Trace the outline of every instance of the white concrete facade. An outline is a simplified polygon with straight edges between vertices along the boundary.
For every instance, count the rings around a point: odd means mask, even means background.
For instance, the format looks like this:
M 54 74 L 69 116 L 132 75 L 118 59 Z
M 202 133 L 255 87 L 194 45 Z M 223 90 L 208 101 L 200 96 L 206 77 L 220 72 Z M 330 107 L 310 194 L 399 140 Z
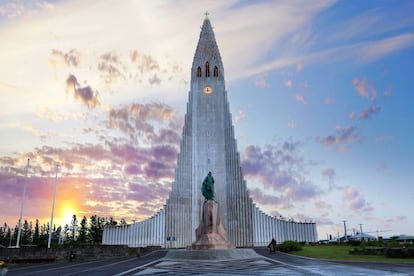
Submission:
M 265 246 L 274 236 L 279 243 L 285 240 L 293 240 L 309 242 L 317 242 L 316 223 L 300 223 L 272 218 L 257 208 L 250 197 L 242 171 L 227 95 L 225 88 L 224 70 L 221 58 L 210 21 L 207 17 L 203 23 L 202 29 L 192 65 L 191 86 L 180 146 L 180 152 L 177 159 L 177 166 L 169 197 L 163 209 L 154 216 L 144 221 L 125 226 L 109 226 L 104 228 L 103 244 L 126 244 L 133 247 L 142 246 L 161 246 L 167 248 L 184 248 L 191 245 L 195 240 L 195 231 L 199 223 L 201 207 L 204 200 L 201 194 L 201 183 L 210 170 L 215 180 L 215 199 L 219 204 L 223 226 L 227 232 L 227 239 L 237 247 Z

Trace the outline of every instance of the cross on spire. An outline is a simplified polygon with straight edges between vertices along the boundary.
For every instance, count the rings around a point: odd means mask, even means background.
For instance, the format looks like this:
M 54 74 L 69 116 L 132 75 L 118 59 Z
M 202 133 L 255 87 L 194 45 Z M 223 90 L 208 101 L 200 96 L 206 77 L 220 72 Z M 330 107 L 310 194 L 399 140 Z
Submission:
M 209 12 L 207 11 L 205 12 L 206 18 L 207 20 L 208 18 Z

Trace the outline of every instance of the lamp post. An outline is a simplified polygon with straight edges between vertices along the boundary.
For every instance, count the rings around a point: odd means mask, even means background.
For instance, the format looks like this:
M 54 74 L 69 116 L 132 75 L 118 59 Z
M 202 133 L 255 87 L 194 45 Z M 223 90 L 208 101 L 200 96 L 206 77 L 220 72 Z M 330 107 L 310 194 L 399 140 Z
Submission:
M 54 211 L 55 201 L 56 195 L 57 183 L 57 179 L 59 166 L 60 165 L 56 164 L 56 174 L 54 184 L 54 194 L 52 206 L 51 218 L 49 230 L 48 247 L 49 250 L 51 246 L 52 229 L 53 225 Z
M 16 244 L 16 248 L 19 248 L 20 246 L 20 238 L 21 234 L 22 222 L 21 224 L 23 212 L 25 199 L 27 185 L 28 179 L 28 173 L 30 158 L 28 158 L 27 161 L 25 177 L 25 182 L 23 191 L 21 207 L 19 220 L 18 225 L 18 232 Z

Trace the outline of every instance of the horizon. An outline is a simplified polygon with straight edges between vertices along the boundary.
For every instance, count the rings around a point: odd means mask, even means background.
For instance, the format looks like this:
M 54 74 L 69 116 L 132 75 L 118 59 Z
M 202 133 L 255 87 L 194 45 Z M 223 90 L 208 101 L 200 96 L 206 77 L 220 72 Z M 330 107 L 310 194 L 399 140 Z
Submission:
M 7 0 L 0 3 L 0 36 L 5 38 L 0 47 L 0 99 L 3 104 L 0 114 L 1 147 L 0 154 L 1 223 L 18 224 L 25 174 L 26 159 L 31 158 L 23 220 L 39 220 L 41 224 L 50 222 L 56 164 L 60 165 L 58 176 L 54 223 L 63 227 L 75 214 L 79 221 L 85 216 L 113 217 L 118 222 L 123 218 L 129 223 L 149 218 L 162 208 L 171 189 L 188 98 L 191 65 L 206 10 L 212 25 L 223 62 L 226 87 L 243 172 L 251 198 L 263 211 L 272 216 L 317 223 L 318 239 L 344 234 L 343 220 L 347 221 L 348 233 L 363 228 L 364 233 L 383 231 L 381 236 L 413 235 L 414 221 L 407 211 L 414 198 L 412 165 L 414 160 L 413 134 L 410 130 L 414 113 L 411 109 L 414 65 L 414 2 L 406 1 L 385 2 L 371 1 L 314 1 L 311 6 L 305 1 L 259 1 L 250 3 L 242 1 L 189 3 L 177 1 L 126 2 L 102 1 L 93 4 L 82 1 L 31 1 Z

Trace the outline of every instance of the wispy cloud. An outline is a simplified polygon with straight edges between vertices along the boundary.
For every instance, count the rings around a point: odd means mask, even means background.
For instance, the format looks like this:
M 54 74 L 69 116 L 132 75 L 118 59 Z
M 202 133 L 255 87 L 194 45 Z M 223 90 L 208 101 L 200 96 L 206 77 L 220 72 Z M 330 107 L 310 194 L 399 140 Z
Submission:
M 359 141 L 360 139 L 359 135 L 355 126 L 348 126 L 346 127 L 336 126 L 335 132 L 337 132 L 333 135 L 331 135 L 324 137 L 319 137 L 318 136 L 317 141 L 325 145 L 330 146 L 340 145 L 341 146 L 344 144 L 348 144 Z
M 332 168 L 327 168 L 322 171 L 322 175 L 327 177 L 329 182 L 329 188 L 331 189 L 335 187 L 335 181 L 336 173 L 334 169 Z
M 291 88 L 293 83 L 293 81 L 289 79 L 290 80 L 285 81 L 284 84 L 287 88 Z
M 246 116 L 245 111 L 240 109 L 240 111 L 239 109 L 235 117 L 234 118 L 234 122 L 235 124 L 239 123 L 243 120 L 244 120 Z
M 373 101 L 375 101 L 377 97 L 377 90 L 369 83 L 364 79 L 354 78 L 352 82 L 359 95 L 362 97 L 369 98 Z
M 79 211 L 106 216 L 111 215 L 124 217 L 128 219 L 141 219 L 151 215 L 162 207 L 168 194 L 174 173 L 182 124 L 182 120 L 177 112 L 168 105 L 158 103 L 142 104 L 135 103 L 114 109 L 110 109 L 107 114 L 106 128 L 94 134 L 99 135 L 96 139 L 98 143 L 87 143 L 71 142 L 61 147 L 41 146 L 30 152 L 18 154 L 17 156 L 1 156 L 0 161 L 0 187 L 7 202 L 19 200 L 24 179 L 24 161 L 27 155 L 31 160 L 30 172 L 30 187 L 27 194 L 28 202 L 28 209 L 40 211 L 30 204 L 38 204 L 40 199 L 44 201 L 52 198 L 50 194 L 55 163 L 60 163 L 58 203 L 64 201 L 63 195 L 70 196 Z M 124 212 L 119 210 L 120 204 L 128 209 Z M 0 205 L 1 210 L 5 210 L 5 200 Z M 14 217 L 11 212 L 4 215 Z M 96 202 L 93 206 L 86 202 Z M 34 211 L 25 215 L 35 215 Z M 44 214 L 48 210 L 40 210 Z M 145 205 L 138 204 L 146 201 Z
M 51 60 L 52 64 L 61 63 L 67 66 L 72 66 L 77 67 L 80 63 L 80 54 L 78 50 L 76 49 L 72 49 L 65 53 L 59 50 L 53 48 L 52 52 L 52 56 Z
M 354 187 L 348 186 L 346 186 L 342 188 L 342 196 L 343 202 L 347 208 L 351 211 L 360 212 L 369 212 L 373 211 L 373 207 L 367 202 L 366 201 L 364 196 Z
M 295 99 L 299 102 L 305 105 L 309 104 L 308 103 L 304 96 L 305 95 L 299 94 L 295 94 Z
M 69 75 L 66 81 L 67 90 L 73 92 L 73 95 L 75 99 L 79 100 L 84 104 L 90 108 L 94 108 L 100 105 L 100 104 L 97 91 L 93 91 L 91 87 L 89 86 L 85 86 L 81 87 L 77 79 L 74 75 Z
M 309 200 L 309 199 L 318 197 L 322 192 L 317 186 L 307 179 L 305 174 L 306 168 L 306 162 L 300 154 L 299 149 L 302 143 L 296 142 L 287 142 L 277 146 L 271 145 L 267 145 L 263 148 L 251 145 L 245 148 L 241 155 L 241 165 L 247 180 L 261 183 L 266 189 L 270 189 L 280 194 L 277 198 L 269 197 L 265 197 L 256 190 L 252 194 L 253 199 L 260 203 L 262 202 L 268 204 L 269 199 L 275 200 L 272 204 L 277 204 L 280 208 L 289 208 L 295 201 L 300 202 Z
M 380 112 L 381 108 L 379 105 L 371 105 L 367 107 L 359 114 L 359 118 L 362 119 L 366 119 L 370 118 L 375 114 L 379 112 Z
M 100 56 L 100 57 L 97 64 L 97 68 L 98 70 L 101 74 L 101 76 L 106 84 L 110 84 L 111 83 L 115 80 L 121 79 L 122 80 L 126 80 L 126 71 L 127 69 L 125 65 L 121 62 L 116 54 L 111 52 L 109 52 Z
M 54 8 L 54 5 L 52 3 L 45 1 L 31 1 L 13 0 L 8 1 L 3 1 L 0 5 L 0 18 L 4 17 L 8 19 L 12 19 L 20 17 L 24 15 L 33 13 L 38 12 L 45 9 L 49 10 Z
M 266 88 L 270 87 L 270 85 L 267 80 L 267 76 L 266 74 L 262 74 L 258 76 L 257 76 L 254 81 L 255 85 L 260 88 Z

